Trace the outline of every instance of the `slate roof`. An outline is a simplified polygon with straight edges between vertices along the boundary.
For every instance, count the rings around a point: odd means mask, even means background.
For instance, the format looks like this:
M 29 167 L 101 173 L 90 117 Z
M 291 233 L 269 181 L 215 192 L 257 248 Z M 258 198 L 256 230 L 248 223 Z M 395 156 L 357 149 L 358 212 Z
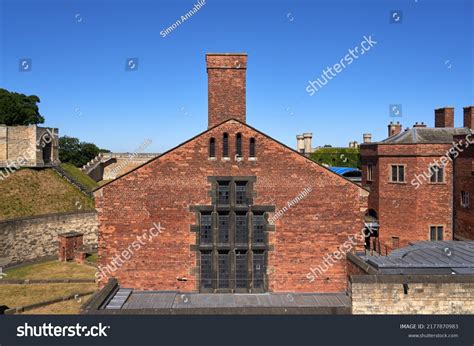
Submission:
M 382 144 L 452 144 L 454 135 L 466 135 L 472 132 L 467 128 L 433 128 L 413 127 L 398 134 L 377 143 Z
M 474 274 L 474 241 L 421 241 L 400 249 L 395 250 L 387 256 L 374 256 L 358 255 L 361 259 L 375 268 L 382 274 Z

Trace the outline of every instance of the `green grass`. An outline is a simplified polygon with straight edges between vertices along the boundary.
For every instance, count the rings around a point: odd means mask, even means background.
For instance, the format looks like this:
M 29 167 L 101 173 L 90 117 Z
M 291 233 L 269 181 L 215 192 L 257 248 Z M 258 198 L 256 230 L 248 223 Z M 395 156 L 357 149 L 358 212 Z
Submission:
M 4 284 L 0 286 L 0 305 L 6 305 L 12 308 L 28 305 L 63 296 L 94 291 L 98 289 L 96 283 L 69 283 L 65 284 L 61 283 L 55 284 Z M 49 261 L 16 268 L 4 271 L 7 275 L 4 279 L 94 279 L 96 269 L 88 266 L 71 262 Z M 49 305 L 25 312 L 27 314 L 78 314 L 81 306 L 90 296 L 85 296 L 74 299 Z
M 15 268 L 5 271 L 6 274 L 5 279 L 78 279 L 94 279 L 96 269 L 91 267 L 73 262 L 63 262 L 55 260 L 57 261 L 49 261 Z
M 82 210 L 94 210 L 94 204 L 93 199 L 86 196 L 79 190 L 70 184 L 51 169 L 43 169 L 39 170 L 27 169 L 21 169 L 0 179 L 0 220 L 21 217 L 39 215 L 51 213 L 70 212 Z
M 5 305 L 11 308 L 34 304 L 51 299 L 66 296 L 66 295 L 82 293 L 97 290 L 97 286 L 94 282 L 89 284 L 34 284 L 12 285 L 8 284 L 0 286 L 0 305 Z M 81 297 L 81 300 L 84 301 L 85 297 Z
M 62 163 L 60 166 L 71 176 L 77 181 L 86 187 L 90 190 L 97 188 L 100 185 L 96 182 L 86 174 L 80 170 L 80 169 L 69 163 Z

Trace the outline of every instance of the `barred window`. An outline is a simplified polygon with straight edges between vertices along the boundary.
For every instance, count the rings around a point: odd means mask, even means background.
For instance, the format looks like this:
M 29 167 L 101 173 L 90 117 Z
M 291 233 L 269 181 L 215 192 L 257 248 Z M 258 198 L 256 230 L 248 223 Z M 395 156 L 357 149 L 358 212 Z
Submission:
M 219 222 L 218 223 L 218 239 L 219 243 L 228 243 L 229 239 L 229 217 L 228 213 L 223 215 L 219 215 L 218 218 Z
M 247 218 L 247 214 L 237 214 L 236 216 L 235 237 L 235 243 L 241 244 L 249 242 L 248 241 L 248 235 Z
M 212 243 L 212 218 L 211 214 L 203 214 L 201 215 L 200 234 L 200 240 L 201 244 L 207 244 Z
M 264 237 L 265 221 L 263 214 L 257 214 L 253 216 L 253 242 L 256 243 L 263 243 L 265 239 Z
M 200 270 L 201 282 L 201 288 L 212 288 L 212 252 L 210 251 L 201 251 L 201 261 L 200 265 L 201 271 Z
M 218 288 L 229 288 L 229 276 L 230 278 L 229 271 L 230 262 L 229 259 L 229 252 L 219 252 L 218 257 Z
M 230 188 L 230 183 L 229 181 L 225 181 L 223 182 L 219 182 L 218 187 L 218 204 L 229 204 Z
M 235 199 L 236 204 L 241 205 L 247 204 L 247 183 L 245 182 L 236 182 L 236 186 Z

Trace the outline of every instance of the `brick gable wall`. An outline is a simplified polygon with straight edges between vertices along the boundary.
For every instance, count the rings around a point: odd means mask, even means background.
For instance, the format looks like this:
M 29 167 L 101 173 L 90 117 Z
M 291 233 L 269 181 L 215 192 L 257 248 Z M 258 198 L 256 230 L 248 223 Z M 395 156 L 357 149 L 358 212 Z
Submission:
M 268 286 L 270 291 L 285 292 L 338 292 L 346 290 L 346 271 L 344 259 L 336 262 L 322 277 L 311 283 L 306 276 L 310 269 L 321 264 L 325 255 L 334 251 L 350 237 L 359 233 L 363 225 L 362 221 L 367 205 L 367 192 L 354 184 L 318 165 L 238 121 L 231 120 L 206 132 L 106 186 L 96 192 L 96 206 L 98 210 L 100 226 L 99 245 L 100 262 L 103 266 L 135 240 L 137 235 L 159 223 L 165 228 L 159 235 L 140 249 L 114 273 L 122 286 L 142 289 L 196 291 L 198 287 L 197 260 L 193 247 L 196 243 L 196 234 L 190 231 L 191 225 L 196 224 L 196 215 L 188 209 L 190 205 L 211 204 L 209 176 L 256 176 L 254 204 L 275 205 L 277 212 L 309 186 L 312 190 L 308 196 L 292 207 L 275 222 L 275 231 L 269 232 L 269 243 L 272 250 L 268 254 Z M 235 137 L 238 132 L 242 133 L 243 155 L 242 161 L 235 161 Z M 226 131 L 229 135 L 229 160 L 222 160 L 222 135 Z M 248 160 L 249 137 L 256 138 L 256 160 Z M 211 137 L 216 138 L 216 159 L 208 159 L 208 142 Z

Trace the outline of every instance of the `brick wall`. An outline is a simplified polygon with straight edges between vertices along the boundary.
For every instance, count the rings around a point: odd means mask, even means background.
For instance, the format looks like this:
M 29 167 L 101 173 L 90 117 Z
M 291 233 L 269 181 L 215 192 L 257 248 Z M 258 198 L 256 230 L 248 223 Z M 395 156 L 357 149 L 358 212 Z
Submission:
M 97 244 L 97 237 L 98 229 L 97 216 L 95 212 L 80 212 L 82 213 L 52 214 L 35 217 L 31 217 L 0 221 L 0 266 L 4 267 L 28 261 L 32 261 L 42 257 L 57 256 L 58 252 L 58 234 L 65 233 L 71 231 L 78 231 L 84 234 L 84 244 L 89 245 Z
M 410 241 L 429 240 L 429 232 L 430 226 L 444 226 L 444 240 L 452 240 L 452 221 L 453 175 L 451 161 L 444 167 L 444 183 L 435 184 L 423 179 L 421 184 L 416 184 L 416 177 L 428 172 L 430 165 L 441 158 L 452 146 L 448 144 L 411 144 L 409 145 L 377 145 L 363 146 L 361 150 L 363 178 L 363 185 L 370 188 L 369 208 L 376 211 L 380 225 L 379 238 L 382 252 L 391 250 L 397 245 L 392 242 L 392 237 L 399 237 L 399 247 L 407 246 Z M 391 164 L 398 165 L 405 165 L 405 183 L 393 183 L 389 181 Z M 373 164 L 373 182 L 367 182 L 367 164 Z
M 454 203 L 455 213 L 455 237 L 459 237 L 462 239 L 474 240 L 474 143 L 469 145 L 465 138 L 461 137 L 455 137 L 455 141 L 462 140 L 462 146 L 463 150 L 455 161 Z M 469 206 L 465 207 L 461 205 L 461 191 L 468 192 L 470 201 Z M 474 141 L 474 135 L 471 135 L 471 141 Z
M 131 257 L 113 273 L 122 286 L 143 289 L 194 291 L 198 290 L 197 257 L 191 246 L 196 245 L 196 234 L 189 231 L 196 222 L 196 215 L 188 209 L 190 205 L 211 204 L 209 176 L 256 176 L 254 205 L 274 205 L 277 211 L 285 206 L 306 188 L 311 187 L 311 193 L 290 209 L 275 222 L 275 230 L 268 234 L 270 247 L 267 272 L 269 290 L 273 291 L 318 292 L 341 292 L 347 287 L 345 260 L 340 260 L 330 267 L 323 277 L 311 283 L 306 276 L 311 268 L 321 264 L 325 255 L 334 251 L 350 237 L 359 233 L 362 227 L 362 219 L 367 206 L 367 191 L 245 125 L 231 120 L 192 139 L 157 159 L 100 189 L 95 194 L 100 226 L 99 241 L 99 259 L 101 266 L 106 266 L 132 244 L 136 237 L 159 222 L 164 229 L 161 234 L 133 253 Z M 238 132 L 242 133 L 243 155 L 241 160 L 235 161 L 235 139 Z M 222 136 L 225 131 L 229 134 L 229 159 L 222 159 Z M 208 144 L 211 137 L 216 138 L 216 159 L 208 158 Z M 256 140 L 256 159 L 248 158 L 249 140 L 253 136 Z M 177 278 L 187 278 L 183 282 Z

